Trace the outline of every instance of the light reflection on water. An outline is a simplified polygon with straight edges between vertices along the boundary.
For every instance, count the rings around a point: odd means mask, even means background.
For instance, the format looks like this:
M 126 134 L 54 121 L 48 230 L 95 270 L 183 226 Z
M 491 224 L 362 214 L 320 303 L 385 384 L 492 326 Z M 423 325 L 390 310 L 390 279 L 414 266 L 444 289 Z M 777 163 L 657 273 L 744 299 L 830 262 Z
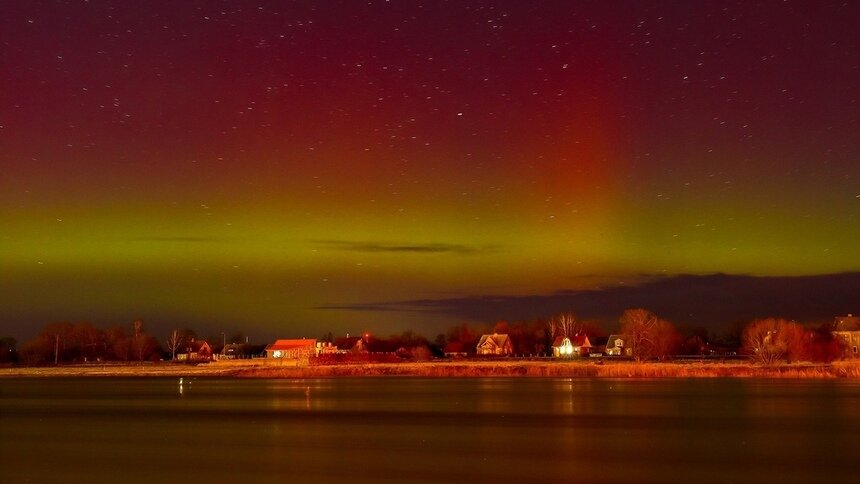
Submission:
M 731 379 L 654 380 L 570 379 L 440 379 L 392 378 L 306 380 L 168 379 L 4 380 L 0 389 L 0 482 L 109 482 L 194 481 L 387 482 L 532 482 L 856 482 L 860 471 L 860 382 L 845 380 L 765 380 Z

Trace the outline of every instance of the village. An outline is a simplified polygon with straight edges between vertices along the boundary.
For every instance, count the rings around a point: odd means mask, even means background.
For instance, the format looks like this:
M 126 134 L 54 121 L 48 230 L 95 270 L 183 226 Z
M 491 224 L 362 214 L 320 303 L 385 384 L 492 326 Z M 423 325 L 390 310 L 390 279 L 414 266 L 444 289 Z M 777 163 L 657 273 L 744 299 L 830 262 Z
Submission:
M 761 338 L 754 334 L 754 324 L 748 328 L 745 346 L 725 346 L 694 339 L 694 351 L 681 352 L 682 345 L 671 343 L 660 352 L 660 336 L 651 334 L 638 334 L 636 325 L 627 326 L 632 332 L 624 334 L 612 334 L 608 337 L 590 336 L 580 326 L 574 334 L 562 334 L 566 330 L 577 326 L 563 323 L 555 326 L 552 342 L 549 352 L 516 352 L 512 335 L 501 333 L 482 334 L 472 348 L 459 341 L 449 342 L 442 347 L 424 346 L 399 346 L 389 340 L 378 339 L 368 333 L 325 340 L 303 338 L 293 339 L 279 339 L 267 345 L 229 343 L 216 352 L 206 341 L 190 341 L 176 356 L 176 361 L 201 362 L 239 360 L 262 360 L 269 364 L 298 366 L 359 363 L 394 363 L 400 361 L 425 361 L 440 359 L 460 361 L 472 359 L 485 360 L 493 358 L 524 359 L 551 359 L 568 360 L 589 358 L 598 361 L 605 358 L 617 360 L 717 359 L 721 360 L 748 359 L 769 363 L 805 350 L 807 359 L 812 360 L 830 356 L 834 359 L 857 359 L 860 345 L 860 317 L 850 314 L 834 318 L 830 334 L 831 354 L 814 354 L 816 332 L 808 331 L 792 342 L 788 338 L 780 339 L 779 330 L 768 328 L 767 320 L 762 321 Z M 772 320 L 774 328 L 784 325 L 783 334 L 797 330 L 784 321 Z
M 630 361 L 638 362 L 701 361 L 741 361 L 765 365 L 805 362 L 816 363 L 858 359 L 860 343 L 860 317 L 848 314 L 816 327 L 776 318 L 767 318 L 749 322 L 736 339 L 712 337 L 698 329 L 685 336 L 672 324 L 643 309 L 624 311 L 620 319 L 620 331 L 606 335 L 599 326 L 578 321 L 571 313 L 557 315 L 546 322 L 498 322 L 494 326 L 474 327 L 464 324 L 451 328 L 431 341 L 410 331 L 387 337 L 378 337 L 368 332 L 338 336 L 328 333 L 320 338 L 280 338 L 268 343 L 253 343 L 240 334 L 228 338 L 200 338 L 191 330 L 173 330 L 162 343 L 146 332 L 142 322 L 136 320 L 128 334 L 120 326 L 102 330 L 87 323 L 53 323 L 45 327 L 37 337 L 18 348 L 5 337 L 0 353 L 5 366 L 23 367 L 142 362 L 181 365 L 215 364 L 237 366 L 297 367 L 428 362 L 577 361 L 596 363 Z

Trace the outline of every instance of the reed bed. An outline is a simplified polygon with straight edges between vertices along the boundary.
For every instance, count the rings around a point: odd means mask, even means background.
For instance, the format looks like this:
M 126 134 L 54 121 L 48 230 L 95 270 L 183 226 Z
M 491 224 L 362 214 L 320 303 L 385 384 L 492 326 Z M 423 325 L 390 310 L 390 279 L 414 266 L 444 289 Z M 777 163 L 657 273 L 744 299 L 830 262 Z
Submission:
M 451 378 L 464 377 L 532 377 L 603 378 L 724 378 L 728 377 L 749 378 L 860 378 L 860 363 L 842 362 L 831 364 L 802 363 L 789 365 L 763 366 L 747 363 L 689 362 L 650 363 L 616 362 L 601 364 L 590 362 L 516 362 L 477 362 L 441 362 L 321 366 L 293 368 L 261 367 L 239 371 L 236 376 L 266 378 L 305 378 L 405 376 Z
M 860 361 L 841 361 L 828 364 L 820 363 L 801 363 L 764 366 L 748 362 L 668 362 L 638 363 L 627 361 L 513 361 L 448 361 L 347 364 L 300 366 L 267 364 L 257 360 L 246 365 L 233 362 L 229 364 L 215 363 L 194 366 L 171 364 L 85 365 L 31 368 L 0 368 L 0 377 L 159 377 L 174 376 L 266 378 L 397 377 L 459 378 L 498 377 L 626 378 L 860 378 Z
M 233 376 L 236 372 L 236 368 L 216 365 L 194 365 L 170 363 L 133 363 L 121 364 L 114 363 L 105 365 L 95 364 L 73 365 L 65 365 L 53 367 L 18 367 L 0 368 L 0 378 L 7 377 L 42 378 L 83 377 L 144 377 Z

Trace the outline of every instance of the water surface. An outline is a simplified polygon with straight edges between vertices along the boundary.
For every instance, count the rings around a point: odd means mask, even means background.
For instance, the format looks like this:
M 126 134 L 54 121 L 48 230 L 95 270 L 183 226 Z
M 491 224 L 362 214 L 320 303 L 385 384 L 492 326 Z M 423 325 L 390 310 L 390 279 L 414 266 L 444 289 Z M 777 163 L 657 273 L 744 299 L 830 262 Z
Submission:
M 845 380 L 664 379 L 660 380 L 561 379 L 442 379 L 394 378 L 299 380 L 171 379 L 11 379 L 0 382 L 0 482 L 627 482 L 860 482 L 860 382 Z

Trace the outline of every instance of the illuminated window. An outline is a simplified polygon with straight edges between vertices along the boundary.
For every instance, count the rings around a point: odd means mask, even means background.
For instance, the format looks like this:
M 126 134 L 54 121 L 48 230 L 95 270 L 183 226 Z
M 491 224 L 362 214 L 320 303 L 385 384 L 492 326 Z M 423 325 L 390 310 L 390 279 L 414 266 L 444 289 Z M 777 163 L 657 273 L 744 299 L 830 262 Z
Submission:
M 282 352 L 279 350 L 275 350 L 273 353 L 273 358 L 281 358 L 282 356 Z

